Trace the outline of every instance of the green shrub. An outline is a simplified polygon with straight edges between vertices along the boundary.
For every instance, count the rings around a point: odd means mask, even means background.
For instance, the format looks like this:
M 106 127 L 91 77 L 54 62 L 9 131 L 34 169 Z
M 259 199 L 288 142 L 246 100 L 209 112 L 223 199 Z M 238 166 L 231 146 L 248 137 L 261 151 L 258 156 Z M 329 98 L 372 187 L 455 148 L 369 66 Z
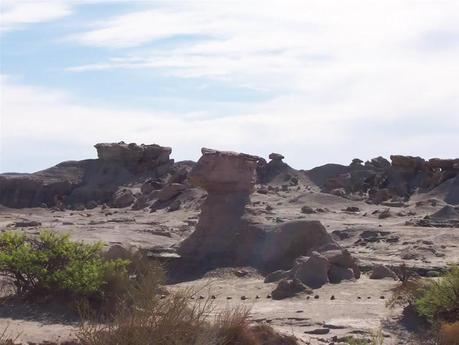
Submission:
M 415 303 L 416 311 L 422 316 L 432 323 L 436 323 L 440 321 L 445 321 L 452 322 L 459 321 L 459 267 L 453 267 L 450 272 L 438 280 L 429 281 L 420 289 L 420 297 L 416 299 Z
M 70 240 L 69 236 L 47 231 L 41 232 L 38 237 L 27 237 L 22 232 L 8 231 L 0 234 L 0 276 L 6 277 L 12 284 L 19 295 L 32 297 L 49 295 L 79 298 L 91 298 L 103 300 L 111 290 L 110 281 L 128 279 L 127 267 L 130 261 L 122 260 L 104 260 L 102 253 L 102 243 L 89 244 Z

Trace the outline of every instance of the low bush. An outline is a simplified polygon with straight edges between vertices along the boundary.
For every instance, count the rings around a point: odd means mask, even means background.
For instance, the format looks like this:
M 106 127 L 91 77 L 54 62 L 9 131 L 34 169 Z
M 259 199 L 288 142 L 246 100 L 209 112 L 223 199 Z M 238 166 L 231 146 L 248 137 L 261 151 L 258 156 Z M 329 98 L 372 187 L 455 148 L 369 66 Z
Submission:
M 448 273 L 438 280 L 430 280 L 425 282 L 418 293 L 421 295 L 415 300 L 415 306 L 418 313 L 432 323 L 443 322 L 452 322 L 459 321 L 459 267 L 453 267 Z
M 297 341 L 294 337 L 277 334 L 269 325 L 251 325 L 248 310 L 237 308 L 231 311 L 215 313 L 211 300 L 192 299 L 193 291 L 188 290 L 169 293 L 162 287 L 164 272 L 160 265 L 146 261 L 141 256 L 133 255 L 127 260 L 108 260 L 103 257 L 101 244 L 88 244 L 71 241 L 68 236 L 45 231 L 34 237 L 26 237 L 22 232 L 5 232 L 0 235 L 0 274 L 10 280 L 18 295 L 36 298 L 46 296 L 54 298 L 61 296 L 78 303 L 78 307 L 82 317 L 80 329 L 77 333 L 77 341 L 68 343 L 74 345 L 296 345 Z M 12 345 L 11 340 L 3 340 L 0 332 L 0 345 Z
M 103 301 L 113 294 L 115 283 L 126 283 L 129 279 L 127 269 L 130 261 L 124 260 L 105 260 L 102 255 L 102 243 L 89 244 L 70 240 L 68 235 L 63 235 L 48 231 L 41 232 L 38 237 L 27 237 L 24 233 L 15 231 L 7 231 L 0 234 L 0 276 L 2 276 L 14 286 L 16 294 L 23 297 L 34 298 L 46 297 L 63 298 L 74 301 L 81 299 L 87 299 L 93 301 Z
M 394 289 L 394 293 L 387 305 L 392 306 L 397 305 L 404 306 L 410 310 L 414 310 L 423 322 L 431 327 L 426 327 L 422 335 L 423 339 L 420 341 L 424 344 L 459 345 L 459 267 L 453 266 L 446 274 L 437 279 L 421 279 L 409 280 L 404 282 Z

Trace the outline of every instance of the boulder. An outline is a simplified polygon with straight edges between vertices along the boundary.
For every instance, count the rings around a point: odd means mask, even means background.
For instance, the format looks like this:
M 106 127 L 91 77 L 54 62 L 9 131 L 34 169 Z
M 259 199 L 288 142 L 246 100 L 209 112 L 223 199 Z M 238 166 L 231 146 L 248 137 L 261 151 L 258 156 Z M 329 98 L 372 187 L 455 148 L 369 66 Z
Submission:
M 177 199 L 173 201 L 169 206 L 167 210 L 169 212 L 171 212 L 179 210 L 181 206 L 181 201 Z
M 326 257 L 317 252 L 313 252 L 310 257 L 299 257 L 296 261 L 294 266 L 292 270 L 294 277 L 304 284 L 311 288 L 319 288 L 323 285 L 329 282 L 328 272 L 330 268 L 330 264 Z
M 171 183 L 162 188 L 158 195 L 158 200 L 161 201 L 167 201 L 177 196 L 186 189 L 186 186 L 182 184 L 178 183 Z
M 388 278 L 397 279 L 397 277 L 396 273 L 386 266 L 382 265 L 377 265 L 373 267 L 373 268 L 369 278 L 372 279 L 381 279 Z
M 164 187 L 163 186 L 161 183 L 161 182 L 154 180 L 150 179 L 148 180 L 142 184 L 141 189 L 142 194 L 148 195 L 149 194 L 153 191 L 156 190 L 160 190 Z
M 328 275 L 330 283 L 339 283 L 343 280 L 353 280 L 355 279 L 354 272 L 351 268 L 347 268 L 336 265 L 331 265 L 330 269 L 329 270 Z
M 132 206 L 132 210 L 139 210 L 143 209 L 147 207 L 147 199 L 144 195 L 140 194 L 141 195 L 137 195 L 134 203 Z
M 274 300 L 279 300 L 294 296 L 295 295 L 302 292 L 310 294 L 312 293 L 312 290 L 307 287 L 298 280 L 296 279 L 283 279 L 278 283 L 277 287 L 273 290 L 271 295 Z
M 347 249 L 340 250 L 334 250 L 322 251 L 321 253 L 332 265 L 352 270 L 354 278 L 359 279 L 361 274 L 359 266 L 358 260 L 353 257 Z
M 304 206 L 301 208 L 301 212 L 305 214 L 310 214 L 317 213 L 310 207 L 305 205 L 306 206 Z
M 172 174 L 168 181 L 168 183 L 184 183 L 188 176 L 188 169 L 184 167 L 182 167 L 180 168 Z
M 135 199 L 134 195 L 130 189 L 122 188 L 121 187 L 113 196 L 113 200 L 112 198 L 111 206 L 115 208 L 124 208 L 130 206 L 134 203 Z
M 345 197 L 346 196 L 346 192 L 344 188 L 335 188 L 330 191 L 330 194 L 341 197 Z
M 336 244 L 323 225 L 318 221 L 299 220 L 286 222 L 274 227 L 264 235 L 264 240 L 260 249 L 261 253 L 259 259 L 263 265 L 263 268 L 270 270 L 281 268 L 290 268 L 295 263 L 295 259 L 301 256 L 307 255 L 317 249 L 325 246 L 329 244 Z
M 349 206 L 343 210 L 346 212 L 356 213 L 360 211 L 360 208 L 356 206 Z
M 265 276 L 264 283 L 269 283 L 273 282 L 278 281 L 289 276 L 290 275 L 290 271 L 281 270 L 277 270 L 273 272 L 272 272 Z

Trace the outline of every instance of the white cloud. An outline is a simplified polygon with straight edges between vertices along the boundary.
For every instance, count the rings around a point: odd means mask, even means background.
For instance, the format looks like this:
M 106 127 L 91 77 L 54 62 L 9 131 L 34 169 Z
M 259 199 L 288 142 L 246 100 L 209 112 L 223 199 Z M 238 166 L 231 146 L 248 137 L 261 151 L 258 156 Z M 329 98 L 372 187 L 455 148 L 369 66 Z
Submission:
M 403 113 L 392 119 L 385 119 L 380 112 L 369 114 L 365 118 L 353 116 L 352 109 L 319 105 L 302 110 L 302 100 L 293 95 L 253 106 L 236 116 L 220 118 L 213 116 L 196 116 L 192 113 L 184 114 L 155 111 L 135 111 L 121 110 L 103 106 L 82 106 L 67 94 L 50 89 L 32 87 L 20 84 L 10 78 L 1 77 L 1 124 L 0 171 L 19 170 L 31 171 L 45 168 L 64 160 L 89 158 L 95 155 L 92 145 L 98 142 L 121 141 L 143 143 L 156 143 L 173 147 L 173 157 L 179 160 L 198 159 L 202 146 L 239 151 L 266 156 L 273 151 L 285 154 L 288 162 L 297 168 L 308 168 L 328 162 L 348 163 L 354 157 L 368 158 L 395 153 L 421 155 L 427 157 L 437 156 L 448 157 L 457 155 L 459 124 L 457 117 L 458 104 L 444 106 L 433 110 L 443 115 L 434 120 L 432 111 L 425 115 L 415 111 Z
M 457 106 L 459 67 L 459 37 L 459 13 L 459 2 L 454 0 L 432 1 L 362 1 L 352 0 L 296 1 L 288 1 L 170 2 L 145 10 L 126 14 L 94 24 L 92 29 L 71 37 L 81 44 L 100 47 L 123 48 L 117 55 L 105 61 L 97 61 L 86 65 L 69 67 L 69 71 L 80 72 L 109 69 L 159 69 L 176 77 L 217 79 L 232 84 L 270 91 L 277 94 L 295 94 L 304 100 L 301 105 L 307 107 L 311 104 L 332 104 L 349 107 L 357 113 L 364 110 L 369 114 L 386 109 L 388 116 L 394 116 L 394 110 L 423 105 L 431 107 L 450 99 Z M 202 40 L 182 40 L 175 45 L 153 48 L 141 48 L 148 42 L 183 34 L 198 35 Z M 443 50 L 426 49 L 440 45 Z M 437 43 L 441 38 L 446 35 L 445 42 Z
M 69 3 L 64 0 L 2 0 L 0 3 L 0 32 L 3 32 L 21 28 L 26 25 L 53 20 L 69 15 L 71 12 L 71 7 Z

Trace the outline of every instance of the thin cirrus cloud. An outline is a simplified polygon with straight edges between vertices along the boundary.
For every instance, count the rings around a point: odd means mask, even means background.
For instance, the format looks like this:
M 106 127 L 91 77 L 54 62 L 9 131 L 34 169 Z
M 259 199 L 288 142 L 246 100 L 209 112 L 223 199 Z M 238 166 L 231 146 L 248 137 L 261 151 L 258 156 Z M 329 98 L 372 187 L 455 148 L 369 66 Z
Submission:
M 42 22 L 46 22 L 70 15 L 73 12 L 69 2 L 62 0 L 47 0 L 43 1 L 31 0 L 2 0 L 0 4 L 0 32 L 5 32 L 24 28 L 28 25 Z
M 176 3 L 130 13 L 92 24 L 89 30 L 73 35 L 68 39 L 80 44 L 114 49 L 112 57 L 107 60 L 69 67 L 68 71 L 85 72 L 93 70 L 126 69 L 155 69 L 165 71 L 173 76 L 188 78 L 213 78 L 240 85 L 263 89 L 284 90 L 295 92 L 315 92 L 319 89 L 334 88 L 360 78 L 364 78 L 376 85 L 378 80 L 370 80 L 378 70 L 412 75 L 413 79 L 419 79 L 417 70 L 413 70 L 412 65 L 419 65 L 424 58 L 423 45 L 432 45 L 432 32 L 445 27 L 450 36 L 444 37 L 439 34 L 434 41 L 452 45 L 451 32 L 459 32 L 459 21 L 455 9 L 459 10 L 459 5 L 452 1 L 430 2 L 370 1 L 363 3 L 359 1 L 332 1 L 314 2 L 310 1 L 262 2 L 220 2 L 204 3 L 196 1 Z M 457 53 L 427 57 L 425 74 L 452 65 L 454 73 Z M 148 44 L 181 35 L 198 35 L 204 39 L 196 41 L 183 41 L 165 48 L 148 48 Z M 336 90 L 330 89 L 328 93 L 333 94 Z

